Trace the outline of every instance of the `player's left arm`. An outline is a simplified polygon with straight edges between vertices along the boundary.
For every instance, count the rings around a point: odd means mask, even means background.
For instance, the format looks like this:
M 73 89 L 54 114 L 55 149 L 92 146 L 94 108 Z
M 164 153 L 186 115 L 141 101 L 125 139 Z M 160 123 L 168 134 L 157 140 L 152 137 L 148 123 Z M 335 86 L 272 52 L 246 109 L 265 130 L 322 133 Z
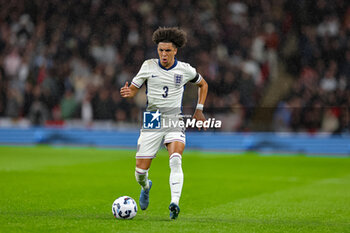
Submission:
M 203 106 L 204 106 L 207 95 L 208 89 L 208 85 L 204 78 L 202 77 L 200 82 L 196 84 L 199 88 L 198 89 L 198 101 L 197 105 L 193 118 L 199 121 L 204 121 L 206 120 L 204 115 L 203 112 Z

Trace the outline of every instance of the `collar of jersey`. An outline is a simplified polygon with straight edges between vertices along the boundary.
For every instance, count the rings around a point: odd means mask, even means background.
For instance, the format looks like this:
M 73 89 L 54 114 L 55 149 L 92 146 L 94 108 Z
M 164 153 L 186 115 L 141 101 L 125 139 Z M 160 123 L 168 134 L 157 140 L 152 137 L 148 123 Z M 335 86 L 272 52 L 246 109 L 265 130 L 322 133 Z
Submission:
M 176 58 L 175 59 L 174 64 L 169 68 L 168 69 L 161 65 L 160 60 L 161 59 L 158 59 L 158 63 L 161 68 L 165 70 L 170 70 L 174 68 L 177 64 L 178 62 Z

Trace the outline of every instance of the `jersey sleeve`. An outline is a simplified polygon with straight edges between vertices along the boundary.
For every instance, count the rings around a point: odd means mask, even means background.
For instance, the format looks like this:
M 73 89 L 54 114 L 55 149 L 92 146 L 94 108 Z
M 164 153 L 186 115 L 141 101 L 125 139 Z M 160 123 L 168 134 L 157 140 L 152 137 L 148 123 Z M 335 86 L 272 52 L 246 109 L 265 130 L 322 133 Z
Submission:
M 139 71 L 135 77 L 133 79 L 131 83 L 133 85 L 138 88 L 141 88 L 144 82 L 148 79 L 149 75 L 149 66 L 147 61 L 145 61 L 142 65 Z
M 198 73 L 197 73 L 196 69 L 191 66 L 192 65 L 187 64 L 187 68 L 186 71 L 188 79 L 187 78 L 186 82 L 197 83 L 199 83 L 200 82 L 202 78 L 200 74 Z
M 199 83 L 201 81 L 202 77 L 199 73 L 196 73 L 196 75 L 194 79 L 190 80 L 190 82 L 198 84 L 196 83 Z

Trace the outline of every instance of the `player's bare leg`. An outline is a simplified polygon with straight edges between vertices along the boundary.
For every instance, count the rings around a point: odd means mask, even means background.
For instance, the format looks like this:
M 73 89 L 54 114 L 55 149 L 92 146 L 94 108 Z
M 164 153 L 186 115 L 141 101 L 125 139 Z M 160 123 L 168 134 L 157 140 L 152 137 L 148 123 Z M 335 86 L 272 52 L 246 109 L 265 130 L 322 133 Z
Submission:
M 136 164 L 135 175 L 137 182 L 142 186 L 139 202 L 140 207 L 142 210 L 146 210 L 149 204 L 149 192 L 152 186 L 152 181 L 148 179 L 148 171 L 150 167 L 152 160 L 153 159 L 136 159 Z
M 170 218 L 172 219 L 176 219 L 180 211 L 179 204 L 179 200 L 181 195 L 183 183 L 183 179 L 182 162 L 182 154 L 184 150 L 185 146 L 185 144 L 181 142 L 177 141 L 167 144 L 167 147 L 169 155 L 169 163 L 171 171 L 169 180 L 171 192 L 171 203 L 169 207 L 170 213 Z
M 148 159 L 149 158 L 145 159 L 136 159 L 136 166 L 137 168 L 146 169 L 146 170 L 150 168 L 152 161 L 152 159 Z

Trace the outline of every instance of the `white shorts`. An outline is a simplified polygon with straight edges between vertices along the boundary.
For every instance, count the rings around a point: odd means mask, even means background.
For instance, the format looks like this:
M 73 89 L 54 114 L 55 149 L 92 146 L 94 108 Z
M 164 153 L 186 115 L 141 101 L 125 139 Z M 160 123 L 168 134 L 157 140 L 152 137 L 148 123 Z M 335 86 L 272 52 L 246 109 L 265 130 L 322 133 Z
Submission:
M 181 143 L 186 144 L 186 137 L 184 132 L 178 131 L 143 131 L 141 130 L 137 145 L 137 149 L 136 158 L 146 159 L 147 158 L 151 158 L 151 159 L 155 157 L 160 147 L 163 140 L 164 140 L 163 144 L 166 145 L 164 144 L 170 143 L 176 141 L 183 142 Z

